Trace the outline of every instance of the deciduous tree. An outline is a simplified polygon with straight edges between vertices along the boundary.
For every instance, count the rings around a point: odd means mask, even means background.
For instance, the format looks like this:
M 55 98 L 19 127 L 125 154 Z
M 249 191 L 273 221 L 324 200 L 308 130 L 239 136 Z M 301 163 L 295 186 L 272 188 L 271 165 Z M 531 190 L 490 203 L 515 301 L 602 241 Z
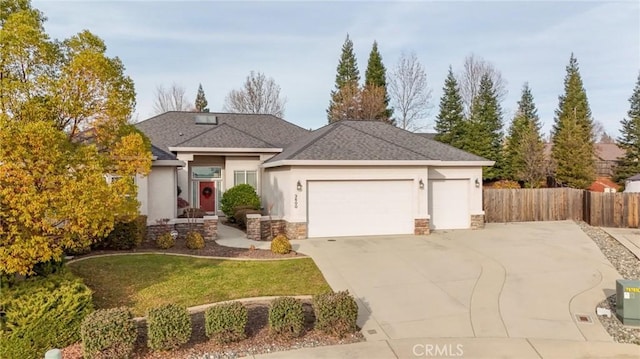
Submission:
M 236 90 L 232 90 L 225 99 L 224 111 L 235 113 L 270 114 L 282 118 L 284 115 L 286 99 L 280 97 L 280 86 L 276 84 L 275 80 L 271 77 L 267 78 L 263 73 L 251 71 L 244 83 L 243 88 Z
M 462 71 L 458 76 L 458 81 L 460 89 L 460 93 L 463 100 L 465 112 L 468 116 L 475 98 L 479 94 L 480 88 L 480 83 L 483 76 L 486 75 L 490 78 L 493 84 L 497 98 L 500 104 L 507 93 L 506 84 L 506 80 L 502 77 L 501 73 L 493 64 L 479 56 L 472 53 L 465 58 Z
M 165 89 L 164 85 L 157 85 L 155 92 L 155 98 L 153 106 L 155 114 L 159 114 L 171 111 L 189 111 L 193 109 L 192 106 L 186 97 L 186 91 L 184 87 L 175 83 Z
M 617 142 L 620 147 L 625 150 L 625 154 L 616 168 L 614 178 L 617 182 L 622 183 L 629 177 L 640 173 L 640 72 L 637 81 L 631 97 L 629 99 L 630 107 L 627 113 L 627 118 L 621 121 L 622 128 L 620 137 Z
M 556 180 L 561 184 L 577 188 L 587 189 L 595 179 L 595 154 L 593 124 L 590 108 L 579 70 L 577 59 L 571 54 L 570 61 L 566 68 L 566 74 L 564 82 L 564 94 L 559 97 L 559 103 L 552 132 L 552 139 L 553 143 L 552 154 Z
M 403 53 L 400 58 L 395 68 L 389 76 L 388 87 L 392 106 L 395 112 L 396 125 L 401 128 L 411 131 L 422 130 L 425 126 L 425 120 L 430 106 L 431 92 L 428 86 L 426 72 L 414 53 L 406 54 Z

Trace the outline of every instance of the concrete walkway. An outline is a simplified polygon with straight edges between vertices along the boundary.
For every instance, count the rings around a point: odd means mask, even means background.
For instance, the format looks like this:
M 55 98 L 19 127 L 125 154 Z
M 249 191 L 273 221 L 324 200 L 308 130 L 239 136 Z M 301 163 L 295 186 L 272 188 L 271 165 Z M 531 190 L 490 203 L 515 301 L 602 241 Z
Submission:
M 601 228 L 632 252 L 637 258 L 640 258 L 640 229 L 634 228 Z
M 348 289 L 357 299 L 359 306 L 359 325 L 368 342 L 339 346 L 308 349 L 270 354 L 268 358 L 323 358 L 346 357 L 371 358 L 459 357 L 472 358 L 554 358 L 589 357 L 640 358 L 640 346 L 614 343 L 595 315 L 595 305 L 615 291 L 615 280 L 621 277 L 591 240 L 574 222 L 488 224 L 486 229 L 477 231 L 466 230 L 439 232 L 426 236 L 391 236 L 313 239 L 292 242 L 297 250 L 312 257 L 334 290 Z M 587 322 L 578 321 L 578 316 L 587 318 Z
M 249 248 L 253 245 L 257 249 L 270 249 L 270 241 L 255 241 L 247 239 L 246 233 L 233 227 L 228 226 L 218 223 L 218 238 L 216 241 L 218 244 L 229 247 L 244 248 Z

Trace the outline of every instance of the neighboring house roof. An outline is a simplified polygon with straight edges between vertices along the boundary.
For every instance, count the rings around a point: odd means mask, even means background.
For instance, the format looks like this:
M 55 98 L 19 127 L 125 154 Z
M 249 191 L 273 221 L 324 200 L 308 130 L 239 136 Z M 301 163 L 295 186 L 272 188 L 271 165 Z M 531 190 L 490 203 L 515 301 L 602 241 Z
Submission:
M 173 111 L 164 113 L 135 124 L 137 128 L 144 132 L 155 146 L 166 152 L 170 152 L 170 147 L 199 147 L 222 148 L 283 148 L 300 137 L 309 133 L 309 131 L 272 115 L 220 113 L 179 112 Z M 204 116 L 215 117 L 215 123 L 201 124 L 196 124 L 196 118 Z
M 627 181 L 640 181 L 640 174 L 637 174 L 628 178 L 627 177 Z
M 595 145 L 596 149 L 596 153 L 599 159 L 605 161 L 617 161 L 625 155 L 625 151 L 616 144 L 614 143 L 596 143 Z
M 374 161 L 428 161 L 432 160 L 445 161 L 489 161 L 483 158 L 417 134 L 396 127 L 380 121 L 339 121 L 316 130 L 298 140 L 289 146 L 281 153 L 266 162 L 271 163 L 292 160 L 347 161 L 369 160 Z
M 605 192 L 605 189 L 609 188 L 613 188 L 617 191 L 621 187 L 610 179 L 605 177 L 599 177 L 594 181 L 588 189 L 589 191 L 596 192 Z

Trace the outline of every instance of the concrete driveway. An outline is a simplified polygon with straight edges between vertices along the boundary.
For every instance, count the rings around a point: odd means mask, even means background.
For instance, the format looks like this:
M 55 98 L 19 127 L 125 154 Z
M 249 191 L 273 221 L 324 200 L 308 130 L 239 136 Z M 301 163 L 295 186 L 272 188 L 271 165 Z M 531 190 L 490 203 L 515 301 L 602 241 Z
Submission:
M 296 242 L 299 251 L 312 256 L 334 290 L 347 289 L 358 298 L 360 309 L 359 324 L 368 340 L 390 340 L 390 346 L 415 343 L 415 338 L 483 338 L 489 349 L 503 339 L 521 338 L 510 343 L 521 343 L 530 349 L 534 342 L 564 341 L 581 342 L 613 342 L 594 314 L 596 304 L 615 291 L 615 280 L 621 278 L 590 238 L 572 221 L 504 224 L 488 224 L 486 229 L 437 232 L 427 236 L 392 236 L 312 239 Z M 586 322 L 579 321 L 578 317 L 584 317 Z

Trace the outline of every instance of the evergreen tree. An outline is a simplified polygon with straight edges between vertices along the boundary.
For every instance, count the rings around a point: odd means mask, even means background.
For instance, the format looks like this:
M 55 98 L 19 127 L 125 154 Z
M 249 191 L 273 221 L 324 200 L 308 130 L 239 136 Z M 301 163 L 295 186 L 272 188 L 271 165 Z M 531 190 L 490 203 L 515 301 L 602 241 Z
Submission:
M 466 124 L 463 139 L 461 145 L 461 149 L 496 162 L 494 166 L 483 168 L 483 178 L 486 180 L 492 180 L 500 178 L 502 166 L 502 118 L 501 107 L 498 101 L 498 97 L 492 81 L 489 75 L 486 74 L 482 76 L 478 93 L 472 105 L 471 110 L 470 117 Z
M 201 112 L 209 112 L 209 110 L 207 107 L 208 103 L 206 99 L 204 91 L 201 84 L 199 84 L 197 95 L 195 101 L 195 105 L 196 111 Z
M 531 91 L 526 82 L 523 87 L 520 101 L 518 101 L 518 109 L 509 129 L 505 143 L 503 163 L 503 176 L 509 179 L 519 181 L 523 181 L 527 187 L 538 187 L 541 180 L 543 180 L 546 173 L 544 157 L 544 144 L 540 130 L 541 126 L 537 111 Z
M 632 95 L 629 99 L 630 104 L 630 108 L 627 114 L 628 118 L 621 121 L 622 126 L 621 135 L 618 139 L 618 145 L 625 150 L 625 155 L 621 160 L 615 170 L 614 179 L 621 184 L 629 177 L 634 175 L 640 173 L 640 72 Z
M 554 162 L 556 180 L 561 184 L 577 188 L 588 188 L 595 178 L 595 152 L 593 128 L 593 122 L 587 97 L 579 71 L 578 62 L 572 53 L 566 69 L 567 73 L 564 82 L 564 94 L 559 97 L 559 103 L 552 132 L 552 139 L 553 143 L 552 156 Z
M 386 69 L 382 61 L 382 58 L 376 41 L 374 41 L 369 57 L 367 68 L 365 74 L 365 87 L 377 86 L 383 89 L 384 93 L 384 102 L 385 110 L 381 113 L 376 115 L 373 119 L 386 120 L 391 118 L 393 111 L 389 106 L 389 102 L 390 100 L 387 92 L 386 73 Z
M 439 113 L 436 118 L 435 125 L 436 134 L 435 139 L 439 141 L 456 147 L 460 147 L 464 131 L 465 122 L 463 112 L 463 102 L 459 90 L 458 84 L 451 67 L 449 67 L 449 71 L 443 89 L 443 94 L 440 100 L 439 109 Z
M 353 43 L 348 34 L 342 48 L 342 53 L 337 67 L 337 71 L 335 83 L 335 88 L 331 93 L 331 98 L 329 107 L 327 111 L 329 123 L 330 123 L 340 120 L 339 118 L 334 118 L 332 114 L 336 113 L 334 107 L 342 107 L 340 103 L 335 103 L 345 96 L 339 93 L 346 85 L 349 89 L 353 86 L 357 87 L 360 79 L 356 58 L 353 49 Z

